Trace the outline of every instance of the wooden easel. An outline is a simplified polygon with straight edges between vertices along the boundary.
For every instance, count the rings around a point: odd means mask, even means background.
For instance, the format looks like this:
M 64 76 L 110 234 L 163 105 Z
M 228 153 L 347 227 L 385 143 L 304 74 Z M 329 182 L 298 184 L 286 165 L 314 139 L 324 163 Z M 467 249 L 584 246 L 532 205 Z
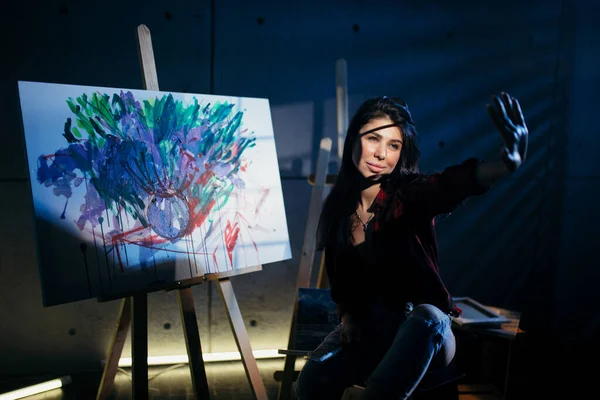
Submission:
M 332 141 L 328 138 L 321 139 L 319 155 L 317 162 L 317 168 L 315 184 L 312 191 L 309 209 L 309 213 L 305 233 L 304 243 L 301 256 L 296 287 L 294 296 L 292 318 L 287 350 L 284 352 L 285 358 L 282 382 L 279 389 L 278 400 L 286 400 L 290 398 L 291 388 L 293 380 L 294 368 L 298 354 L 293 351 L 295 344 L 296 316 L 297 311 L 298 291 L 301 288 L 309 287 L 312 268 L 315 252 L 316 242 L 315 238 L 321 206 L 323 189 L 325 182 L 328 162 L 331 150 Z
M 98 400 L 107 398 L 111 391 L 118 367 L 119 361 L 130 325 L 132 332 L 132 391 L 134 399 L 148 399 L 148 361 L 147 293 L 140 293 L 122 300 L 115 331 L 113 336 L 97 395 Z M 256 360 L 253 355 L 248 336 L 244 323 L 228 274 L 207 274 L 202 280 L 213 280 L 217 282 L 220 294 L 226 309 L 237 347 L 239 351 L 251 389 L 257 400 L 268 400 L 265 387 L 259 372 Z M 205 370 L 191 286 L 177 288 L 178 299 L 194 391 L 196 399 L 211 399 Z M 145 90 L 159 90 L 150 32 L 144 24 L 137 27 L 138 47 Z M 260 271 L 263 266 L 258 266 L 249 272 Z
M 296 358 L 303 356 L 305 352 L 294 350 L 296 340 L 295 336 L 298 295 L 299 288 L 309 288 L 311 283 L 311 276 L 315 252 L 317 226 L 322 206 L 324 187 L 334 183 L 338 175 L 327 173 L 328 169 L 332 141 L 328 138 L 322 138 L 320 144 L 320 150 L 317 161 L 316 172 L 307 177 L 309 184 L 313 185 L 302 253 L 298 271 L 298 275 L 293 306 L 292 319 L 287 349 L 279 352 L 285 355 L 284 367 L 278 396 L 278 400 L 286 400 L 290 399 L 292 385 L 294 380 Z M 336 61 L 335 69 L 336 73 L 337 132 L 338 148 L 338 163 L 341 168 L 343 148 L 348 122 L 348 110 L 346 61 L 341 59 Z M 324 251 L 320 263 L 316 285 L 318 289 L 326 288 L 328 284 L 324 266 Z

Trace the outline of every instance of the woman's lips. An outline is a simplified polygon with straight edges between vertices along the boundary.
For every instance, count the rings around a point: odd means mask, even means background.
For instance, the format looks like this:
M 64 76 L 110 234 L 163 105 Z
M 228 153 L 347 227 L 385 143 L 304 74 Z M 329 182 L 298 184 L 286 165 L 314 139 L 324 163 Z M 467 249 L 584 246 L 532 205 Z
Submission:
M 377 173 L 382 171 L 386 168 L 367 162 L 366 163 L 368 167 L 372 172 L 376 172 Z

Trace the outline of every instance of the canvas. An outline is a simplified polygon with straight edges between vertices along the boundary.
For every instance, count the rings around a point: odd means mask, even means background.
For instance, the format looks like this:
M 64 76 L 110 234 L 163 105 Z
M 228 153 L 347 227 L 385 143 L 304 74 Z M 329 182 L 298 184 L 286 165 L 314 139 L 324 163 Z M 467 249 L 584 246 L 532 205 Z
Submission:
M 55 305 L 88 298 L 107 297 L 138 291 L 156 290 L 210 274 L 235 274 L 255 270 L 259 266 L 291 258 L 291 253 L 269 103 L 267 99 L 176 93 L 29 82 L 19 82 L 19 92 L 35 217 L 38 254 L 44 305 Z

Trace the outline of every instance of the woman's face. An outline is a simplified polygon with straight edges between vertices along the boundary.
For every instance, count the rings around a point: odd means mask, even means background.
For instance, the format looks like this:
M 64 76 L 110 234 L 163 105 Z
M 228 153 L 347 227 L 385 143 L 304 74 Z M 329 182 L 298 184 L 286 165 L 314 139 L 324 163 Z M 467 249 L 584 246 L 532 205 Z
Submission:
M 399 161 L 402 148 L 402 134 L 398 126 L 392 126 L 381 129 L 376 128 L 394 123 L 387 117 L 373 119 L 363 126 L 359 132 L 359 137 L 354 148 L 353 159 L 355 165 L 359 171 L 365 178 L 376 179 L 383 175 L 390 174 L 394 169 Z M 365 135 L 362 133 L 376 129 L 376 130 Z

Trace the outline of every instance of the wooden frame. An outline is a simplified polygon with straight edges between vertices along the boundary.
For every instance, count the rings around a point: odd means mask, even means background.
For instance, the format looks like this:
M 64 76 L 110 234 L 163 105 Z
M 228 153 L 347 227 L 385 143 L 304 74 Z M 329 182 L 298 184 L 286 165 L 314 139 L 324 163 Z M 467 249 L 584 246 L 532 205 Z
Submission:
M 461 327 L 480 327 L 484 328 L 498 326 L 502 324 L 510 322 L 511 320 L 495 312 L 490 308 L 483 305 L 470 297 L 457 297 L 453 299 L 456 306 L 463 310 L 464 315 L 453 319 L 453 323 Z M 471 311 L 468 317 L 466 311 Z M 479 315 L 472 315 L 473 312 Z
M 194 392 L 196 399 L 211 399 L 204 364 L 197 320 L 191 286 L 210 280 L 216 281 L 224 304 L 237 347 L 241 357 L 252 392 L 257 400 L 268 400 L 265 387 L 259 372 L 256 360 L 253 354 L 242 316 L 229 278 L 231 273 L 219 273 L 202 276 L 196 279 L 177 283 L 178 299 Z M 147 292 L 139 292 L 123 299 L 100 384 L 97 393 L 97 400 L 106 399 L 111 391 L 121 355 L 130 325 L 132 332 L 132 390 L 134 399 L 148 399 L 148 362 Z M 158 81 L 149 29 L 144 25 L 139 25 L 137 31 L 140 60 L 145 89 L 159 91 Z M 263 270 L 261 265 L 249 269 L 247 273 Z
M 327 168 L 331 151 L 332 143 L 331 139 L 327 138 L 322 138 L 320 144 L 320 149 L 317 164 L 317 169 L 315 185 L 313 186 L 309 208 L 309 212 L 300 263 L 298 270 L 298 275 L 294 298 L 292 316 L 287 351 L 279 353 L 286 355 L 285 359 L 282 379 L 278 395 L 278 400 L 286 400 L 290 398 L 292 385 L 296 375 L 294 370 L 296 361 L 298 354 L 293 351 L 295 346 L 296 315 L 297 311 L 298 292 L 300 288 L 306 288 L 310 286 L 312 268 L 315 254 L 316 240 L 316 232 L 320 213 Z

